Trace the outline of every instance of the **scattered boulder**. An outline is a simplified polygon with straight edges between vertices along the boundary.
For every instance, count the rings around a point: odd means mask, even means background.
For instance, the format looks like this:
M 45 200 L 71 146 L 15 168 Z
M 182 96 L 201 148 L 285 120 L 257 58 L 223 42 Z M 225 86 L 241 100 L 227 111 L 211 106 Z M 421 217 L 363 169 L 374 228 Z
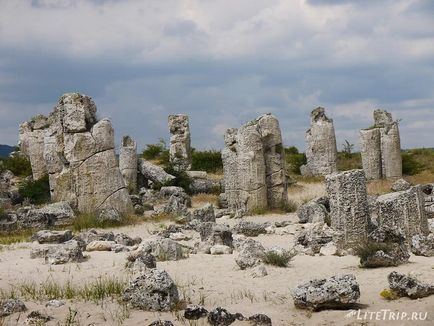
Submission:
M 158 320 L 153 322 L 152 323 L 148 325 L 151 326 L 174 326 L 172 322 L 170 321 L 166 321 Z
M 412 299 L 416 299 L 426 297 L 434 294 L 434 285 L 427 284 L 422 282 L 411 276 L 408 276 L 394 271 L 388 275 L 388 280 L 390 289 L 397 293 L 400 297 L 408 297 Z
M 59 300 L 51 300 L 47 302 L 45 306 L 48 307 L 58 308 L 66 304 L 65 301 Z
M 251 239 L 246 239 L 241 245 L 238 257 L 235 260 L 238 266 L 242 269 L 250 268 L 260 264 L 264 260 L 265 254 L 265 249 L 260 242 Z
M 188 208 L 191 207 L 191 197 L 189 196 L 184 192 L 179 192 L 181 193 L 177 193 L 170 196 L 168 202 L 163 206 L 162 211 L 163 212 L 167 214 L 184 215 L 188 213 Z
M 250 321 L 251 326 L 272 326 L 272 322 L 271 318 L 264 314 L 256 314 L 252 316 L 251 316 L 246 320 Z
M 143 252 L 144 251 L 136 251 L 127 256 L 127 260 L 126 267 L 131 269 L 136 270 L 142 271 L 149 268 L 156 268 L 156 260 L 154 256 L 152 254 Z
M 421 234 L 413 236 L 411 240 L 411 249 L 412 253 L 418 256 L 433 257 L 434 255 L 434 234 L 430 232 L 430 234 L 426 236 Z
M 225 225 L 212 222 L 205 222 L 200 224 L 199 231 L 202 242 L 207 242 L 210 246 L 219 245 L 223 245 L 227 246 L 231 248 L 233 247 L 233 242 L 232 233 L 230 229 Z
M 142 239 L 140 237 L 132 238 L 129 236 L 123 233 L 120 233 L 115 235 L 114 241 L 118 244 L 126 246 L 133 246 L 141 243 L 142 241 Z
M 214 209 L 213 205 L 208 203 L 202 207 L 193 211 L 192 216 L 193 219 L 196 219 L 202 222 L 215 222 L 216 220 Z
M 48 322 L 53 319 L 53 317 L 43 314 L 38 311 L 33 311 L 29 314 L 28 314 L 26 319 L 25 322 L 26 325 L 44 325 Z
M 371 268 L 380 267 L 397 266 L 408 261 L 410 255 L 409 255 L 406 243 L 406 239 L 402 231 L 396 227 L 381 226 L 371 233 L 369 234 L 368 241 L 359 245 L 356 249 L 356 253 L 359 255 L 361 266 Z
M 206 193 L 219 193 L 221 190 L 221 185 L 220 181 L 216 180 L 202 179 L 193 179 L 191 182 L 190 186 L 189 186 L 191 193 L 195 194 Z
M 297 214 L 300 223 L 314 223 L 325 222 L 329 219 L 329 214 L 325 205 L 318 201 L 318 199 L 314 199 L 302 205 L 301 205 L 297 212 Z
M 165 172 L 163 168 L 159 166 L 153 164 L 143 159 L 139 159 L 139 170 L 144 177 L 149 180 L 155 183 L 162 184 L 172 181 L 175 177 Z
M 90 230 L 83 232 L 78 233 L 80 234 L 75 235 L 73 239 L 79 242 L 83 249 L 85 249 L 88 244 L 94 241 L 115 241 L 115 236 L 112 232 L 108 232 L 98 231 L 94 229 L 90 229 Z
M 357 302 L 360 296 L 360 291 L 359 286 L 354 275 L 349 274 L 345 275 L 334 276 L 329 279 L 315 279 L 298 286 L 293 290 L 292 295 L 294 301 L 294 305 L 298 308 L 303 309 L 307 309 L 315 311 L 323 309 L 338 309 L 350 307 Z
M 314 223 L 306 226 L 306 228 L 298 233 L 296 237 L 296 243 L 303 246 L 305 248 L 309 248 L 316 254 L 320 253 L 321 248 L 333 240 L 334 235 L 335 237 L 335 232 L 329 227 L 324 223 Z
M 184 318 L 190 320 L 197 320 L 201 318 L 203 318 L 207 316 L 208 312 L 203 306 L 195 305 L 188 305 L 185 309 L 184 314 Z
M 7 299 L 0 301 L 0 318 L 8 316 L 14 313 L 27 311 L 27 309 L 25 305 L 21 300 L 17 299 Z
M 74 212 L 71 207 L 67 202 L 56 202 L 58 203 L 49 204 L 40 208 L 32 208 L 26 211 L 22 212 L 26 214 L 21 214 L 17 211 L 18 217 L 18 222 L 22 227 L 27 228 L 41 229 L 42 228 L 57 226 L 65 226 L 72 223 L 75 216 Z
M 62 243 L 72 239 L 72 231 L 68 230 L 63 231 L 43 230 L 36 232 L 32 237 L 32 240 L 37 242 L 41 244 L 52 243 Z
M 231 324 L 237 320 L 242 320 L 245 318 L 240 314 L 233 314 L 229 312 L 225 309 L 220 307 L 218 307 L 208 313 L 208 323 L 214 326 L 226 326 Z
M 254 278 L 260 278 L 264 277 L 268 275 L 268 273 L 265 266 L 262 264 L 260 264 L 252 269 L 251 276 Z
M 184 251 L 182 246 L 176 242 L 170 239 L 160 237 L 151 238 L 146 240 L 139 246 L 138 250 L 147 253 L 151 253 L 158 261 L 179 260 L 185 258 Z
M 90 251 L 88 252 L 95 251 L 111 251 L 113 246 L 116 244 L 114 241 L 93 241 L 86 246 L 86 251 Z
M 255 237 L 261 234 L 266 234 L 267 230 L 265 229 L 270 225 L 267 223 L 257 223 L 243 220 L 234 226 L 233 229 L 236 233 L 251 237 Z
M 178 290 L 175 284 L 167 272 L 163 270 L 153 269 L 148 269 L 143 272 L 143 274 L 131 282 L 128 288 L 123 292 L 123 300 L 128 302 L 132 307 L 148 311 L 169 311 L 173 309 L 179 300 Z
M 406 180 L 401 178 L 402 179 L 399 179 L 392 184 L 391 189 L 392 191 L 396 192 L 408 190 L 412 187 L 412 184 L 407 181 Z
M 63 243 L 59 245 L 50 246 L 47 250 L 45 256 L 45 262 L 54 265 L 60 264 L 64 264 L 68 262 L 80 262 L 84 261 L 84 256 L 83 256 L 81 247 L 77 241 L 73 240 L 68 241 Z
M 212 246 L 211 246 L 210 250 L 210 254 L 213 255 L 231 254 L 232 254 L 232 248 L 228 246 L 222 245 L 217 245 L 219 244 Z

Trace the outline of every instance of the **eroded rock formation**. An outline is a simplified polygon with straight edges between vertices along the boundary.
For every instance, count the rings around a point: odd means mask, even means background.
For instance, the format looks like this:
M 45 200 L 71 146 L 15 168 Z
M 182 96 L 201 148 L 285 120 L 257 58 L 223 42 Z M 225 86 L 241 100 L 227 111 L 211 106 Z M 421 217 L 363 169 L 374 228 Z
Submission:
M 324 108 L 318 107 L 311 112 L 311 127 L 306 132 L 306 153 L 307 163 L 303 170 L 309 175 L 326 175 L 337 171 L 336 163 L 337 159 L 337 150 L 335 132 L 333 122 L 334 121 L 326 116 Z
M 121 143 L 119 159 L 119 167 L 122 175 L 124 179 L 125 184 L 130 192 L 135 192 L 137 189 L 138 160 L 137 153 L 137 144 L 132 138 L 128 136 L 124 136 Z
M 187 115 L 179 114 L 177 115 L 169 115 L 168 122 L 170 133 L 171 133 L 169 155 L 170 153 L 170 161 L 176 171 L 186 171 L 191 169 L 191 140 L 189 124 L 189 120 Z

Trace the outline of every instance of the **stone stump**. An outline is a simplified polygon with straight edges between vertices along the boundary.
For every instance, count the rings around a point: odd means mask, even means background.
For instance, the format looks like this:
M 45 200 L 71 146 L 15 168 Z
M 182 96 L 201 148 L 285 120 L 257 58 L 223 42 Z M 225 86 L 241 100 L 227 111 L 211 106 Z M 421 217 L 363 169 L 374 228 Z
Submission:
M 120 148 L 119 163 L 119 167 L 122 175 L 124 179 L 125 184 L 130 193 L 136 192 L 137 188 L 138 162 L 137 151 L 137 147 L 136 143 L 132 138 L 128 136 L 123 136 L 122 143 Z

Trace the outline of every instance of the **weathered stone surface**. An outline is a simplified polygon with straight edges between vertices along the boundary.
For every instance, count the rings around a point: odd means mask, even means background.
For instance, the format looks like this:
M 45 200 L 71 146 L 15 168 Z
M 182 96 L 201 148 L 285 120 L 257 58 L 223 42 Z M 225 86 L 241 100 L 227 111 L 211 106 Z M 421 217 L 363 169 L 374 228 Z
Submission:
M 179 300 L 178 290 L 175 284 L 167 272 L 163 270 L 153 269 L 146 269 L 141 276 L 131 282 L 128 288 L 124 291 L 123 300 L 128 302 L 132 307 L 148 311 L 168 311 L 172 310 Z
M 231 248 L 233 247 L 233 243 L 232 232 L 228 227 L 222 224 L 217 224 L 213 222 L 205 222 L 200 224 L 199 231 L 202 242 L 207 242 L 210 246 L 217 245 L 223 245 L 227 246 Z
M 232 254 L 232 248 L 228 246 L 224 245 L 216 244 L 218 245 L 211 246 L 210 249 L 210 254 L 213 255 L 219 255 L 228 254 Z
M 46 165 L 44 159 L 44 140 L 45 130 L 49 124 L 48 119 L 44 116 L 40 115 L 35 117 L 30 121 L 20 125 L 19 134 L 20 147 L 20 151 L 29 159 L 32 167 L 33 179 L 37 180 L 41 178 L 47 174 L 47 170 Z
M 57 203 L 49 204 L 40 208 L 32 208 L 22 214 L 18 213 L 18 217 L 19 223 L 22 227 L 29 228 L 43 228 L 55 226 L 64 226 L 72 223 L 75 216 L 74 212 L 69 204 L 65 202 L 59 202 Z
M 406 180 L 401 178 L 394 182 L 391 187 L 391 190 L 395 192 L 409 190 L 412 186 L 412 184 L 407 181 Z
M 263 260 L 265 256 L 265 248 L 259 242 L 252 239 L 246 239 L 241 245 L 238 257 L 235 260 L 238 266 L 242 269 L 250 268 L 259 265 Z
M 165 172 L 164 169 L 159 166 L 153 164 L 143 159 L 139 159 L 139 170 L 144 177 L 149 180 L 155 183 L 164 184 L 174 179 L 175 179 L 175 177 Z
M 376 128 L 360 130 L 361 155 L 362 159 L 362 166 L 368 180 L 376 180 L 382 178 L 382 172 L 381 149 L 381 138 L 380 129 Z
M 332 229 L 325 224 L 320 222 L 321 223 L 316 223 L 308 224 L 306 228 L 300 231 L 296 236 L 296 243 L 306 248 L 310 248 L 313 254 L 317 254 L 320 253 L 321 248 L 325 246 L 329 243 L 333 241 L 333 236 L 334 238 L 335 233 Z
M 104 208 L 112 208 L 122 213 L 131 213 L 133 209 L 123 178 L 118 166 L 114 145 L 114 132 L 110 121 L 106 119 L 97 122 L 95 104 L 90 97 L 76 93 L 69 93 L 62 96 L 49 118 L 51 126 L 45 131 L 44 146 L 44 156 L 49 174 L 50 186 L 53 201 L 67 201 L 75 208 L 82 212 L 92 212 Z
M 243 316 L 239 314 L 233 314 L 229 312 L 225 309 L 220 307 L 218 307 L 208 313 L 208 322 L 210 325 L 217 326 L 227 326 L 231 324 L 237 320 L 237 319 L 242 320 Z
M 202 207 L 193 211 L 192 216 L 193 219 L 197 219 L 202 222 L 215 222 L 216 219 L 213 205 L 208 203 L 209 204 L 206 204 Z
M 367 179 L 374 179 L 398 177 L 402 177 L 402 164 L 400 140 L 398 122 L 393 121 L 391 114 L 384 110 L 374 110 L 374 117 L 375 123 L 373 127 L 366 129 L 360 131 L 361 151 L 363 168 L 366 174 Z
M 266 234 L 267 230 L 265 229 L 270 225 L 267 223 L 257 223 L 249 221 L 241 221 L 233 227 L 233 231 L 239 234 L 242 234 L 246 236 L 252 237 L 256 237 L 260 235 L 261 234 Z
M 171 134 L 170 143 L 169 153 L 170 157 L 170 161 L 176 171 L 186 171 L 191 169 L 191 138 L 189 124 L 189 120 L 187 115 L 180 114 L 176 115 L 169 115 L 168 121 L 169 129 Z
M 377 219 L 379 225 L 396 226 L 402 230 L 409 241 L 414 235 L 421 234 L 429 234 L 427 218 L 424 208 L 424 203 L 423 194 L 418 186 L 414 186 L 408 190 L 382 195 L 377 198 Z
M 187 214 L 188 210 L 188 207 L 192 206 L 191 205 L 191 197 L 186 194 L 185 192 L 181 192 L 181 193 L 174 194 L 170 196 L 168 202 L 164 205 L 162 209 L 164 213 L 171 214 L 179 215 L 183 215 Z
M 310 129 L 306 131 L 306 149 L 307 167 L 312 175 L 326 175 L 337 171 L 336 163 L 337 159 L 337 150 L 334 126 L 333 121 L 326 116 L 324 108 L 319 107 L 311 112 L 311 125 Z
M 68 230 L 63 231 L 43 230 L 41 230 L 32 236 L 32 240 L 36 241 L 41 244 L 48 243 L 62 243 L 72 239 L 72 231 Z
M 325 222 L 328 220 L 329 214 L 327 210 L 326 206 L 321 203 L 316 199 L 314 199 L 300 206 L 297 212 L 297 214 L 300 223 L 314 223 Z
M 88 252 L 95 251 L 111 251 L 113 246 L 116 244 L 114 241 L 100 241 L 96 240 L 98 241 L 93 241 L 89 243 L 86 247 L 86 251 L 90 251 Z
M 266 267 L 262 264 L 260 264 L 253 268 L 251 272 L 251 276 L 254 278 L 261 278 L 267 276 L 268 274 Z
M 131 269 L 136 270 L 142 271 L 148 268 L 156 268 L 156 258 L 151 254 L 138 250 L 128 255 L 126 267 Z
M 272 325 L 272 321 L 271 318 L 264 314 L 256 314 L 252 316 L 251 316 L 247 319 L 250 323 L 250 325 L 255 326 L 270 326 Z
M 18 312 L 23 312 L 27 310 L 25 303 L 18 299 L 5 299 L 0 302 L 0 317 L 5 317 Z
M 411 276 L 408 276 L 394 271 L 388 275 L 388 280 L 390 289 L 396 292 L 399 296 L 404 297 L 408 297 L 412 299 L 416 299 L 426 297 L 434 294 L 434 285 L 424 283 Z
M 225 195 L 228 208 L 232 210 L 236 210 L 241 208 L 241 203 L 239 199 L 239 186 L 238 179 L 239 181 L 238 167 L 237 156 L 238 158 L 237 147 L 237 142 L 236 137 L 238 130 L 234 128 L 226 130 L 224 137 L 225 146 L 222 152 L 223 169 L 224 175 Z
M 153 322 L 152 323 L 148 325 L 151 326 L 174 326 L 174 324 L 170 321 L 164 320 L 166 321 L 158 320 Z
M 104 232 L 91 229 L 91 230 L 79 233 L 80 234 L 75 235 L 73 239 L 77 241 L 81 246 L 84 249 L 90 243 L 94 241 L 115 241 L 115 235 L 111 232 Z
M 185 257 L 184 251 L 182 246 L 176 242 L 170 239 L 160 237 L 151 238 L 147 239 L 140 245 L 138 250 L 146 253 L 150 253 L 155 256 L 158 261 L 179 260 Z
M 45 256 L 45 262 L 52 265 L 63 264 L 70 262 L 82 262 L 84 259 L 81 248 L 78 242 L 74 240 L 70 240 L 66 242 L 59 245 L 51 246 L 47 249 Z
M 188 305 L 185 309 L 184 314 L 184 318 L 190 320 L 198 320 L 198 319 L 206 317 L 208 315 L 208 311 L 202 306 L 196 305 Z
M 105 223 L 107 222 L 111 223 L 115 222 L 119 222 L 123 219 L 121 215 L 116 209 L 112 208 L 102 208 L 97 211 L 97 215 L 96 219 L 101 223 Z
M 220 192 L 222 188 L 219 180 L 198 179 L 193 179 L 190 185 L 190 189 L 193 194 L 208 193 L 215 193 Z
M 349 274 L 343 275 L 334 276 L 329 279 L 315 279 L 296 287 L 292 293 L 294 304 L 297 308 L 313 310 L 328 309 L 339 309 L 349 307 L 357 302 L 360 296 L 360 291 L 359 286 L 354 275 Z
M 39 312 L 40 311 L 33 311 L 28 314 L 26 319 L 25 322 L 26 325 L 44 325 L 54 318 L 52 317 L 47 315 Z
M 430 232 L 430 234 L 426 236 L 424 235 L 414 235 L 411 239 L 411 249 L 412 253 L 418 256 L 433 257 L 434 255 L 434 234 Z
M 367 236 L 370 217 L 367 196 L 366 179 L 363 170 L 352 170 L 339 173 L 334 173 L 326 176 L 326 189 L 328 194 L 330 206 L 330 216 L 332 229 L 342 232 L 343 242 L 345 246 L 350 246 L 365 241 Z
M 186 173 L 190 178 L 195 179 L 207 179 L 208 175 L 206 171 L 186 171 Z
M 119 159 L 119 168 L 124 179 L 125 184 L 127 188 L 130 192 L 135 192 L 137 189 L 138 160 L 137 153 L 137 144 L 132 138 L 128 136 L 124 136 L 121 143 Z
M 402 231 L 398 227 L 379 226 L 376 230 L 369 234 L 368 240 L 371 248 L 376 248 L 376 250 L 370 249 L 369 255 L 363 254 L 361 255 L 360 264 L 363 267 L 373 268 L 380 267 L 398 266 L 399 265 L 407 262 L 410 256 L 408 250 L 405 237 Z

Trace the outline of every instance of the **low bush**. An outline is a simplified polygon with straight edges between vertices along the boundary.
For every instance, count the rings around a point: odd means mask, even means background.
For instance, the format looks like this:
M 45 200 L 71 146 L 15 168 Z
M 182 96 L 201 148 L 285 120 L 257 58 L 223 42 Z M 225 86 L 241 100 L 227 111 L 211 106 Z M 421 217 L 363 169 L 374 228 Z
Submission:
M 391 245 L 387 243 L 377 242 L 369 240 L 368 240 L 361 243 L 357 246 L 354 249 L 355 254 L 359 257 L 361 262 L 367 261 L 369 257 L 373 256 L 376 252 L 381 251 L 382 251 L 387 254 L 388 253 L 392 251 L 392 249 Z
M 191 195 L 191 187 L 192 180 L 185 171 L 176 171 L 171 164 L 168 164 L 164 169 L 166 172 L 176 177 L 172 180 L 164 184 L 163 186 L 175 186 L 183 188 L 185 192 Z
M 27 180 L 22 182 L 19 187 L 19 194 L 24 198 L 29 200 L 33 204 L 41 204 L 46 203 L 50 201 L 50 190 L 48 174 L 40 179 L 35 181 L 31 180 Z
M 299 153 L 298 149 L 296 147 L 292 146 L 292 147 L 285 148 L 285 150 L 286 162 L 288 166 L 288 171 L 294 174 L 300 175 L 301 174 L 300 167 L 305 164 L 307 163 L 306 157 L 304 153 Z
M 434 159 L 434 156 L 430 153 L 408 151 L 409 152 L 403 152 L 402 155 L 402 170 L 404 175 L 415 175 L 423 171 L 426 167 L 418 158 L 418 156 L 427 156 L 425 155 L 431 156 L 431 159 Z
M 284 251 L 280 253 L 273 251 L 267 251 L 265 252 L 264 263 L 266 264 L 275 266 L 280 267 L 287 267 L 289 263 L 295 256 L 295 252 L 291 251 Z
M 30 161 L 26 158 L 22 156 L 18 155 L 15 156 L 3 159 L 1 159 L 0 169 L 0 173 L 6 170 L 10 170 L 15 176 L 28 176 L 32 175 L 32 171 Z
M 219 172 L 223 170 L 223 164 L 221 154 L 221 152 L 215 150 L 201 151 L 193 150 L 192 155 L 192 171 L 203 171 L 215 173 L 215 172 Z

